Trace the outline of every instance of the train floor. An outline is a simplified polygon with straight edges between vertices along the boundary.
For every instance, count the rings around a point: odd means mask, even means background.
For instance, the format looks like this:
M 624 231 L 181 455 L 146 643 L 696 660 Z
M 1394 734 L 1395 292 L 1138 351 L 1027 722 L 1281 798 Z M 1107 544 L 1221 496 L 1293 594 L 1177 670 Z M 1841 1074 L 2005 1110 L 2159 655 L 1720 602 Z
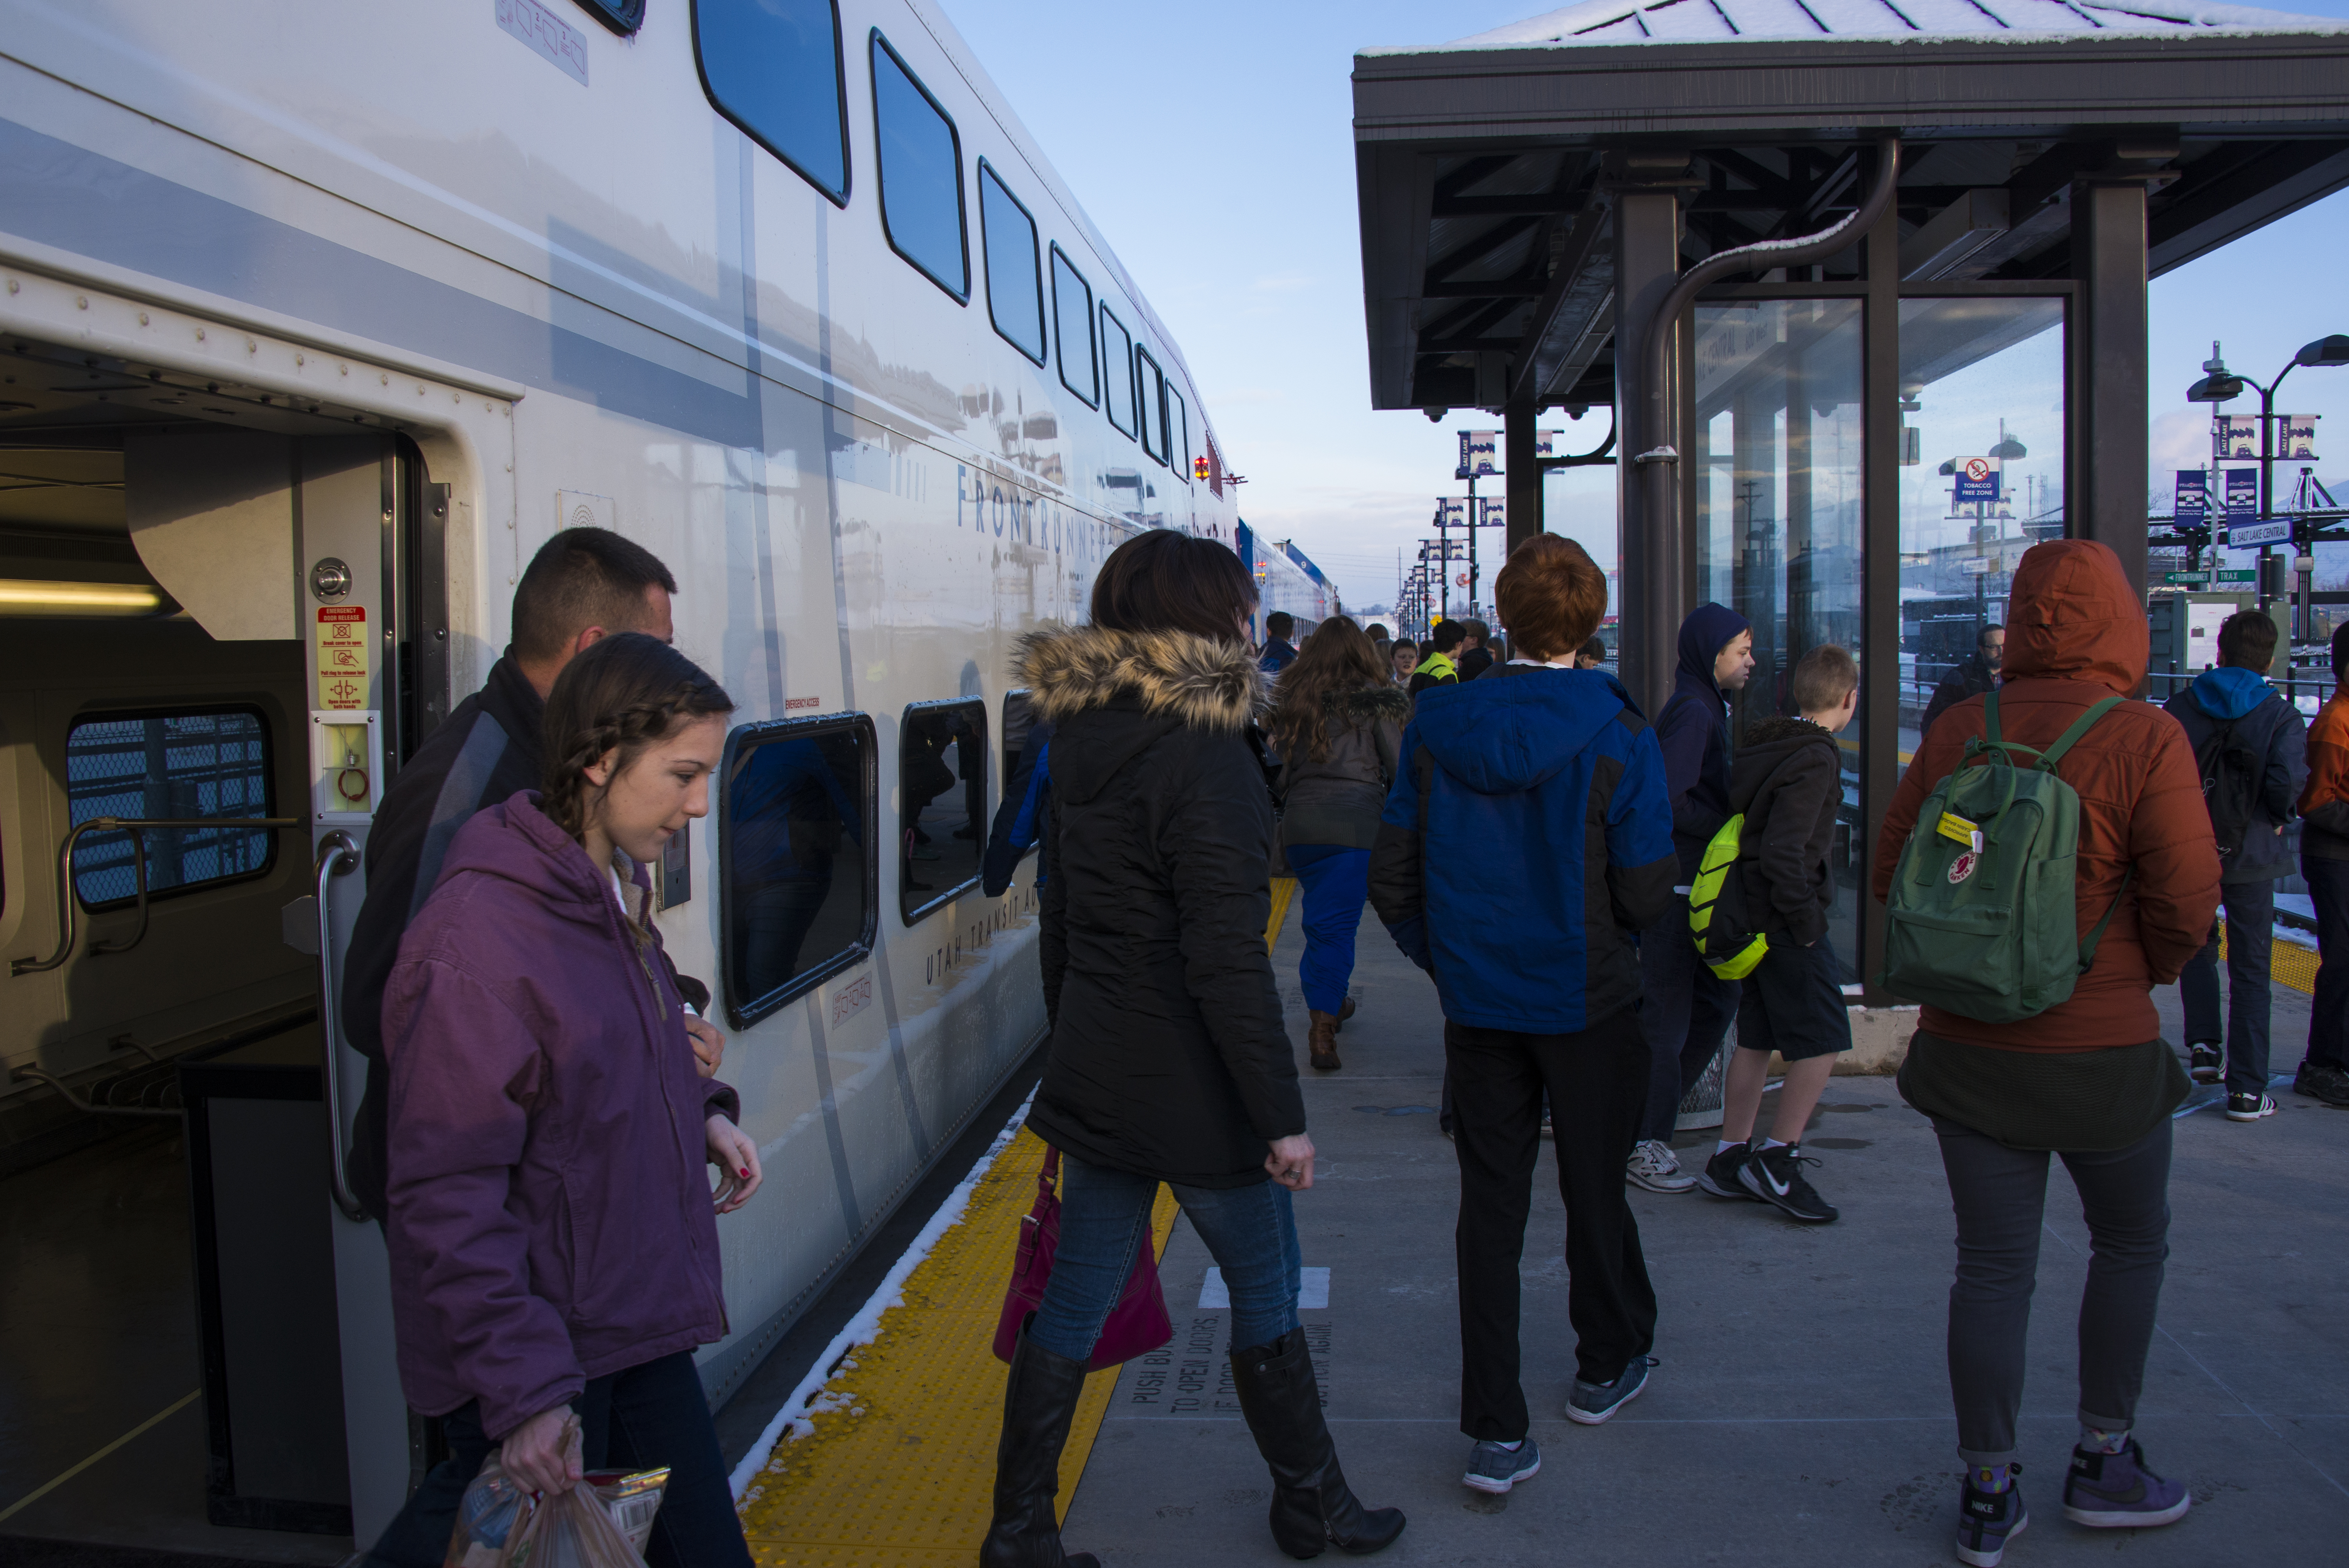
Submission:
M 1646 1395 L 1601 1429 L 1562 1418 L 1574 1367 L 1554 1161 L 1545 1150 L 1522 1271 L 1524 1377 L 1546 1463 L 1506 1498 L 1462 1487 L 1471 1444 L 1457 1431 L 1456 1167 L 1437 1126 L 1441 1020 L 1432 989 L 1366 913 L 1340 1073 L 1303 1075 L 1320 1177 L 1297 1202 L 1308 1273 L 1302 1309 L 1348 1477 L 1366 1501 L 1405 1508 L 1412 1522 L 1388 1563 L 1485 1565 L 1588 1562 L 1923 1564 L 1951 1563 L 1958 1471 L 1942 1345 L 1952 1250 L 1949 1204 L 1931 1129 L 1883 1077 L 1835 1078 L 1806 1142 L 1838 1223 L 1801 1226 L 1760 1205 L 1631 1191 L 1661 1315 Z M 2075 1426 L 2075 1322 L 2088 1245 L 2076 1196 L 2058 1163 L 2050 1182 L 2023 1422 L 2023 1487 L 2035 1518 L 2007 1560 L 2017 1568 L 2127 1554 L 2145 1564 L 2328 1561 L 2349 1529 L 2349 1365 L 2340 1357 L 2340 1303 L 2349 1298 L 2349 1118 L 2288 1089 L 2305 1037 L 2308 1000 L 2280 966 L 2273 1006 L 2279 1115 L 2232 1124 L 2199 1088 L 2176 1119 L 2172 1251 L 2139 1420 L 2149 1463 L 2189 1482 L 2197 1506 L 2178 1525 L 2138 1533 L 2090 1530 L 2064 1520 L 2060 1493 Z M 982 1181 L 965 1223 L 1000 1231 L 964 1269 L 951 1233 L 906 1284 L 875 1347 L 851 1350 L 804 1449 L 787 1437 L 749 1490 L 744 1512 L 761 1563 L 968 1564 L 983 1532 L 1000 1369 L 986 1353 L 1011 1230 L 1034 1187 L 1023 1163 L 991 1202 Z M 1168 1348 L 1098 1377 L 1063 1471 L 1067 1544 L 1116 1568 L 1282 1562 L 1264 1524 L 1268 1484 L 1225 1372 L 1225 1315 L 1203 1245 L 1176 1220 L 1160 1265 L 1175 1335 Z M 1275 962 L 1301 1055 L 1300 910 L 1281 925 Z M 895 1498 L 854 1541 L 819 1528 L 822 1511 L 874 1488 Z M 929 1319 L 965 1319 L 959 1390 L 924 1340 L 951 1336 Z M 2175 987 L 2158 993 L 2168 1039 L 2180 1038 Z M 1680 1136 L 1684 1161 L 1711 1150 L 1713 1133 Z M 912 1373 L 874 1354 L 919 1349 Z M 875 1440 L 832 1446 L 863 1420 Z

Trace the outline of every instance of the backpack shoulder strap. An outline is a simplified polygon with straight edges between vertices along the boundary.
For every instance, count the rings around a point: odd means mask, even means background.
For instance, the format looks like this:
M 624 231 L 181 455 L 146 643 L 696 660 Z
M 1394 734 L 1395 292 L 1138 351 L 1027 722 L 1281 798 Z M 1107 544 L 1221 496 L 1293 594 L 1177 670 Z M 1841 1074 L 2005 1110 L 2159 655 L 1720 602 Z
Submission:
M 2051 771 L 2074 745 L 2105 715 L 2121 704 L 2123 697 L 2114 696 L 2104 698 L 2085 711 L 2049 747 L 2042 752 L 2040 766 Z

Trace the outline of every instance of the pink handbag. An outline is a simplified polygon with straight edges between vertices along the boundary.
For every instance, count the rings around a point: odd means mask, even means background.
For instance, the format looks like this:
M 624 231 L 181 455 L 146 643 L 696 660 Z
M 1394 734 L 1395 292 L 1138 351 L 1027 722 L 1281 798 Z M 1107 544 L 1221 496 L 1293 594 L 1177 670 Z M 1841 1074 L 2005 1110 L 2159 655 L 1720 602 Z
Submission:
M 1061 1203 L 1055 1189 L 1061 1157 L 1057 1148 L 1048 1148 L 1034 1206 L 1021 1222 L 1020 1238 L 994 1343 L 995 1357 L 1010 1362 L 1026 1322 L 1040 1306 L 1057 1248 Z M 1162 1346 L 1172 1340 L 1172 1326 L 1159 1282 L 1154 1244 L 1147 1236 L 1137 1253 L 1121 1296 L 1105 1321 L 1088 1364 L 1089 1372 L 1112 1367 Z

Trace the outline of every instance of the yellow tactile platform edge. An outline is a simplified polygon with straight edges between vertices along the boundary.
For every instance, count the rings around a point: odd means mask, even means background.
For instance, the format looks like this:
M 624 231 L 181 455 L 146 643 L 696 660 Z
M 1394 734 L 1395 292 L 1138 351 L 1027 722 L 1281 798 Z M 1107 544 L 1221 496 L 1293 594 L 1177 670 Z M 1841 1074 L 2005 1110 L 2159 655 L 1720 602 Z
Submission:
M 1006 1369 L 991 1350 L 1021 1218 L 1032 1204 L 1046 1147 L 1024 1129 L 979 1180 L 964 1215 L 905 1280 L 901 1304 L 884 1314 L 875 1339 L 851 1353 L 744 1494 L 739 1508 L 754 1560 L 773 1568 L 969 1568 L 988 1523 Z M 1117 1379 L 1113 1367 L 1089 1377 L 1061 1460 L 1059 1508 L 1065 1517 Z M 1278 936 L 1296 889 L 1293 878 L 1274 882 L 1267 945 Z M 1162 1254 L 1177 1209 L 1171 1191 L 1162 1188 L 1154 1214 L 1154 1244 Z
M 2315 950 L 2279 938 L 2273 941 L 2271 948 L 2271 975 L 2273 979 L 2300 991 L 2313 995 L 2319 957 Z M 2226 957 L 2225 928 L 2221 923 L 2220 958 Z

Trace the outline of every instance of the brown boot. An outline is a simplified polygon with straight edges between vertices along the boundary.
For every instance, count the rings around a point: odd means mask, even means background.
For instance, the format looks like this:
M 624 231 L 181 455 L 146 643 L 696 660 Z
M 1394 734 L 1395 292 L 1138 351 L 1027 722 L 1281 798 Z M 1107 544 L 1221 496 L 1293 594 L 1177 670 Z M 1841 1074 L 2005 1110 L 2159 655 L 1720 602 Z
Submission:
M 1335 1040 L 1340 1016 L 1319 1011 L 1309 1011 L 1309 1051 L 1310 1066 L 1319 1070 L 1338 1070 L 1343 1064 L 1337 1053 Z
M 1335 1015 L 1338 1029 L 1341 1032 L 1344 1022 L 1351 1018 L 1359 1009 L 1355 999 L 1349 997 L 1344 1000 L 1339 1012 Z

